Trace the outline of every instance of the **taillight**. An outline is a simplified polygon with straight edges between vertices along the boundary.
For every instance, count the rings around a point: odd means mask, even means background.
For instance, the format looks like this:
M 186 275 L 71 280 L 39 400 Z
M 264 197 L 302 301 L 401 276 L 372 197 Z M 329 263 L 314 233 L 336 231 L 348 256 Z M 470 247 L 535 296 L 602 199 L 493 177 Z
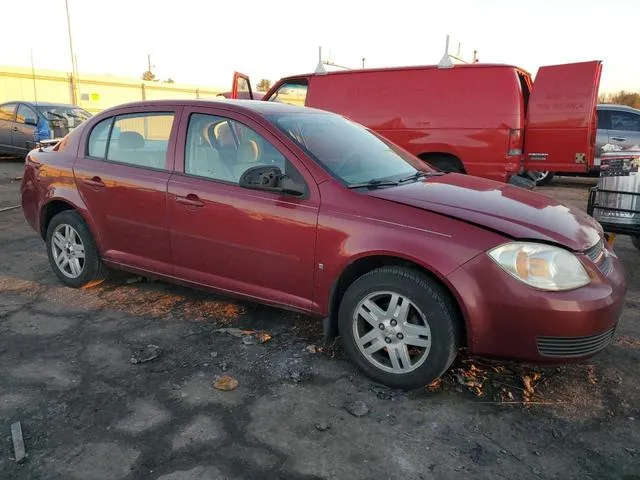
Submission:
M 509 135 L 508 154 L 510 156 L 514 156 L 521 155 L 523 151 L 523 140 L 522 129 L 510 129 Z

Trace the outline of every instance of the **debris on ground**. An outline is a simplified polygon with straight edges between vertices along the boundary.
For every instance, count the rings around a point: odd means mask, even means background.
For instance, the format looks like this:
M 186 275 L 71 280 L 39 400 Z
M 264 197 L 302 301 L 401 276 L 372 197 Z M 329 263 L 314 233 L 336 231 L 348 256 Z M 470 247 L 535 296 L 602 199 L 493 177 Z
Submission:
M 437 391 L 441 388 L 442 384 L 442 378 L 437 378 L 425 387 L 430 391 L 433 392 Z
M 320 422 L 315 425 L 316 430 L 323 432 L 328 430 L 330 429 L 330 425 L 328 423 L 324 422 Z
M 162 351 L 158 345 L 149 344 L 144 348 L 137 351 L 132 354 L 130 361 L 132 364 L 136 364 L 145 363 L 153 360 L 157 358 L 161 355 Z
M 210 352 L 210 356 L 213 358 L 219 357 L 218 356 L 218 352 L 214 351 L 212 352 Z
M 19 421 L 11 424 L 11 429 L 14 451 L 14 457 L 16 463 L 21 463 L 26 459 L 26 454 L 21 424 Z
M 215 332 L 222 333 L 226 333 L 231 335 L 237 338 L 242 338 L 244 344 L 249 345 L 262 344 L 268 342 L 272 337 L 269 333 L 262 331 L 248 330 L 237 328 L 230 327 L 228 328 L 220 328 L 215 330 Z
M 588 365 L 586 368 L 587 378 L 589 382 L 593 385 L 596 385 L 598 382 L 595 372 L 595 367 L 592 365 Z
M 225 375 L 220 377 L 215 381 L 214 386 L 217 389 L 223 391 L 229 391 L 233 390 L 237 388 L 239 384 L 238 380 L 228 375 Z
M 537 390 L 543 379 L 541 371 L 534 367 L 516 363 L 495 361 L 462 356 L 460 361 L 444 375 L 425 387 L 429 392 L 452 390 L 462 393 L 466 391 L 472 393 L 474 397 L 481 398 L 491 403 L 502 404 L 519 404 L 523 405 L 548 404 Z M 550 375 L 546 375 L 544 380 L 550 379 Z
M 291 372 L 289 376 L 291 380 L 295 383 L 298 383 L 302 381 L 302 377 L 300 373 L 301 372 L 294 371 L 292 372 Z
M 242 338 L 242 340 L 243 344 L 248 345 L 256 345 L 258 342 L 255 336 L 251 335 L 249 335 Z
M 224 360 L 218 364 L 219 368 L 223 371 L 226 371 L 228 369 L 228 365 L 227 361 L 224 361 Z
M 260 331 L 262 332 L 256 332 L 255 337 L 258 343 L 262 344 L 267 342 L 272 338 L 270 334 Z
M 323 347 L 315 345 L 308 345 L 305 350 L 310 353 L 320 353 L 324 351 Z
M 347 403 L 344 408 L 352 415 L 356 417 L 361 417 L 369 413 L 369 408 L 362 400 L 358 400 L 353 402 Z
M 534 372 L 530 375 L 522 375 L 522 382 L 524 386 L 523 397 L 524 402 L 529 402 L 534 393 L 535 386 L 542 376 L 541 372 Z
M 130 277 L 126 279 L 126 283 L 129 284 L 133 284 L 141 282 L 145 279 L 144 278 L 140 276 L 133 276 L 135 277 Z
M 14 180 L 19 181 L 23 179 L 23 176 L 18 176 L 14 177 Z

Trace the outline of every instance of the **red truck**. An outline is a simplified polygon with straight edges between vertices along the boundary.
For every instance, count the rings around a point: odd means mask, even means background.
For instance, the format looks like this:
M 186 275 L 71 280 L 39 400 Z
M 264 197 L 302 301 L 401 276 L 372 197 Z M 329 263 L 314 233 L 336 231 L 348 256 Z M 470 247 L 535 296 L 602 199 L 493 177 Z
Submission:
M 599 60 L 580 63 L 540 67 L 534 82 L 529 73 L 519 67 L 499 64 L 464 64 L 446 68 L 435 65 L 395 68 L 367 69 L 297 75 L 281 79 L 263 96 L 261 100 L 294 103 L 339 113 L 375 131 L 441 170 L 460 172 L 505 182 L 515 175 L 530 173 L 542 184 L 550 181 L 554 172 L 586 173 L 593 164 L 597 124 L 596 103 L 602 65 Z M 251 98 L 252 92 L 247 75 L 235 73 L 231 98 Z

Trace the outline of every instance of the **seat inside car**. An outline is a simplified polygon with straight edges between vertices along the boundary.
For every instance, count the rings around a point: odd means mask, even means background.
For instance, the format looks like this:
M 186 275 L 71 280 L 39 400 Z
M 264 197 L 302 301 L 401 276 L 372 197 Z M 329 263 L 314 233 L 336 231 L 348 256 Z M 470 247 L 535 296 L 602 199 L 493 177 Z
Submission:
M 227 181 L 234 181 L 234 176 L 222 159 L 218 151 L 213 145 L 210 139 L 213 128 L 216 123 L 206 122 L 196 127 L 194 135 L 190 139 L 187 152 L 185 168 L 186 172 L 195 175 Z

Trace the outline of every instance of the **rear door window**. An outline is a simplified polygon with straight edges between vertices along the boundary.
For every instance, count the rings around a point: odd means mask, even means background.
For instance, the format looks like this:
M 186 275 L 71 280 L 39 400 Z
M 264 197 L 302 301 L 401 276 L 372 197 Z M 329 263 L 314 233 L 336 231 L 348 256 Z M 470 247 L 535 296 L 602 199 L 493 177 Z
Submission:
M 87 148 L 87 156 L 95 158 L 104 159 L 105 157 L 110 130 L 114 119 L 111 117 L 98 123 L 92 130 L 89 137 Z
M 132 114 L 117 116 L 112 127 L 105 158 L 110 161 L 141 167 L 159 169 L 165 169 L 168 146 L 174 119 L 174 113 L 170 112 L 147 112 L 149 113 Z
M 0 106 L 0 120 L 11 121 L 15 120 L 14 119 L 14 114 L 16 106 L 16 104 L 8 104 Z

